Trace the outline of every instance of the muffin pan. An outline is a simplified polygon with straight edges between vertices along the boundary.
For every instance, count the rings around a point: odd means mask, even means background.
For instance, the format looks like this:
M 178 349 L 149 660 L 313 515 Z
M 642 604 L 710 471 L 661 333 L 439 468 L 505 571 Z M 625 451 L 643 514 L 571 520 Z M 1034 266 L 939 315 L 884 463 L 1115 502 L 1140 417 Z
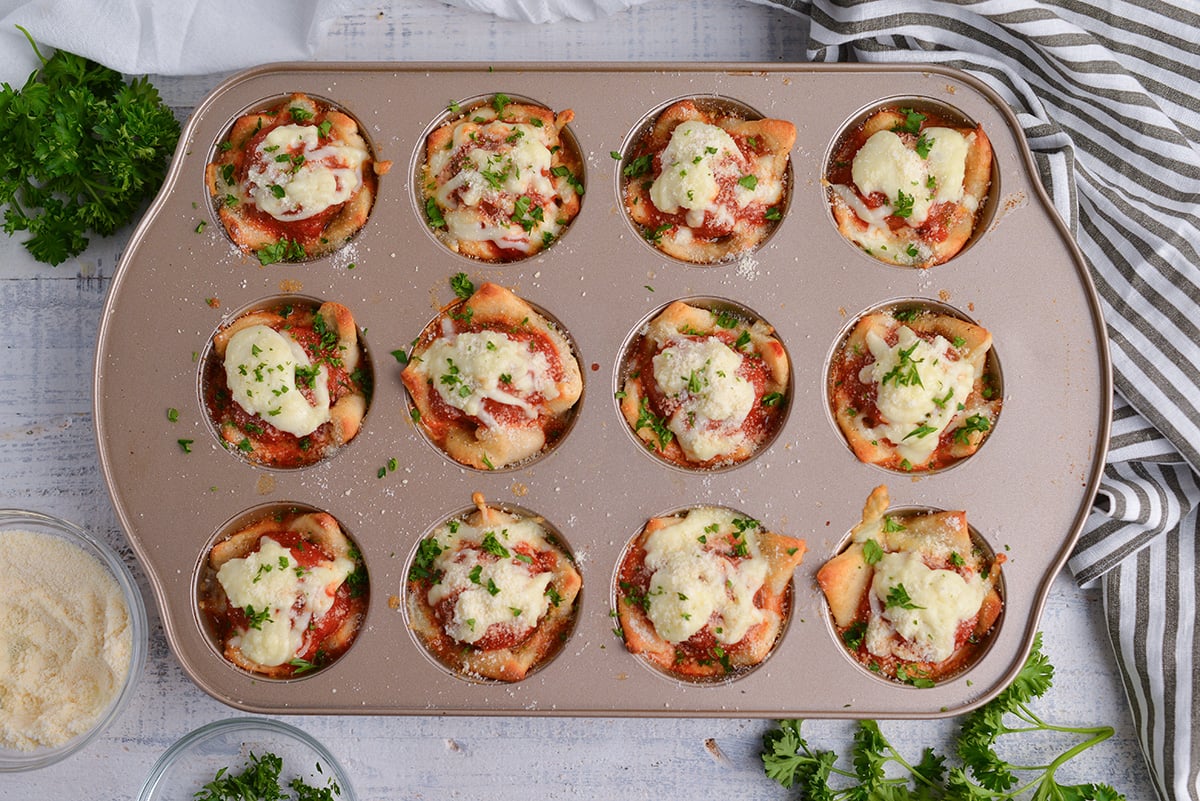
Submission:
M 283 64 L 235 75 L 198 106 L 186 128 L 164 188 L 135 232 L 116 272 L 100 327 L 95 376 L 95 419 L 102 470 L 118 515 L 149 576 L 172 650 L 196 685 L 232 707 L 266 713 L 887 717 L 938 717 L 968 710 L 998 693 L 1019 669 L 1034 637 L 1043 603 L 1083 524 L 1099 479 L 1108 436 L 1112 383 L 1102 319 L 1082 258 L 1046 197 L 1014 117 L 995 94 L 965 74 L 939 67 L 739 64 L 679 65 Z M 987 652 L 972 669 L 929 690 L 889 683 L 858 669 L 836 639 L 814 574 L 843 543 L 872 487 L 888 483 L 893 506 L 966 510 L 972 526 L 992 548 L 1005 554 L 1005 611 Z M 613 631 L 613 581 L 622 550 L 650 518 L 699 504 L 735 508 L 782 534 L 807 540 L 807 556 L 794 576 L 791 616 L 773 653 L 760 668 L 730 681 L 698 685 L 668 679 L 629 653 Z M 572 428 L 554 450 L 531 464 L 491 472 L 461 467 L 432 446 L 416 429 L 393 351 L 404 351 L 454 295 L 449 279 L 459 273 L 508 287 L 569 330 L 586 382 Z M 403 599 L 409 564 L 421 537 L 469 504 L 472 494 L 542 516 L 571 543 L 583 580 L 577 624 L 556 658 L 522 682 L 467 681 L 429 660 L 408 628 Z M 980 452 L 942 472 L 908 477 L 857 462 L 829 412 L 825 377 L 833 349 L 860 314 L 883 305 L 914 303 L 950 308 L 990 329 L 1004 373 L 1004 411 Z M 289 296 L 341 302 L 352 310 L 373 367 L 374 393 L 359 436 L 315 466 L 288 470 L 255 466 L 222 447 L 206 419 L 200 379 L 212 333 L 239 311 Z M 617 407 L 623 349 L 643 322 L 676 299 L 727 302 L 770 320 L 792 363 L 783 429 L 755 458 L 733 468 L 701 473 L 664 464 L 639 444 Z M 329 668 L 284 681 L 251 676 L 225 661 L 205 627 L 195 603 L 204 560 L 214 540 L 258 511 L 293 504 L 332 513 L 362 550 L 372 590 L 364 625 L 353 648 Z M 759 248 L 732 261 L 693 266 L 664 256 L 640 238 L 621 206 L 621 163 L 641 124 L 671 102 L 688 97 L 718 97 L 798 126 L 787 205 L 773 235 Z M 347 246 L 316 260 L 266 265 L 233 247 L 210 204 L 203 174 L 214 148 L 237 116 L 295 92 L 331 100 L 360 120 L 377 159 L 393 161 L 365 227 Z M 821 178 L 840 131 L 872 107 L 922 102 L 944 105 L 983 125 L 993 143 L 995 170 L 985 216 L 970 248 L 927 271 L 883 264 L 843 240 L 833 223 Z M 585 157 L 583 209 L 557 241 L 531 259 L 501 265 L 472 260 L 449 251 L 428 228 L 416 185 L 427 135 L 452 106 L 497 93 L 575 112 L 568 131 Z

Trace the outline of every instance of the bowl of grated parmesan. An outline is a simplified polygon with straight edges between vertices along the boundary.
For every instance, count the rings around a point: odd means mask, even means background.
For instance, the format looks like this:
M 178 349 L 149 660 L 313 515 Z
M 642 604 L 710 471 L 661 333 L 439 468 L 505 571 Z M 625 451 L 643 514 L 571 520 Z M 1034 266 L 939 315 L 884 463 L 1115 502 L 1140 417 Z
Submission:
M 130 570 L 111 547 L 74 524 L 39 512 L 0 509 L 0 608 L 0 752 L 0 773 L 44 768 L 77 752 L 102 732 L 119 716 L 131 697 L 146 658 L 148 629 L 145 605 Z

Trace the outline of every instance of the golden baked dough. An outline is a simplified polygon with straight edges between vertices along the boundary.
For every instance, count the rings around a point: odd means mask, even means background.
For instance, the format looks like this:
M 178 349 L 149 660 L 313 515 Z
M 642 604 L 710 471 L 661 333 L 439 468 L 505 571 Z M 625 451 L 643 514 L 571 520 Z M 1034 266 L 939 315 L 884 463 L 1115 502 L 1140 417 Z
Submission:
M 650 130 L 634 144 L 623 170 L 623 193 L 626 210 L 645 237 L 669 256 L 695 263 L 710 263 L 739 256 L 762 242 L 781 218 L 787 190 L 785 185 L 790 152 L 797 135 L 793 123 L 774 119 L 747 120 L 688 99 L 670 105 L 655 120 Z
M 459 463 L 480 469 L 498 469 L 534 456 L 553 444 L 564 432 L 583 389 L 581 369 L 564 334 L 513 292 L 494 283 L 484 283 L 465 300 L 451 305 L 426 327 L 414 346 L 401 377 L 412 399 L 418 422 L 433 442 Z
M 281 261 L 298 261 L 335 251 L 360 230 L 368 218 L 377 190 L 377 176 L 386 173 L 392 163 L 375 161 L 354 119 L 325 102 L 295 93 L 287 101 L 267 110 L 248 113 L 237 119 L 206 169 L 206 184 L 227 233 L 241 249 L 256 254 L 263 264 Z
M 711 467 L 735 464 L 750 458 L 780 427 L 787 404 L 789 366 L 786 351 L 763 321 L 749 322 L 729 312 L 704 309 L 676 300 L 652 321 L 634 343 L 620 401 L 622 415 L 650 450 L 669 462 L 689 467 Z
M 555 113 L 542 107 L 513 101 L 504 94 L 496 94 L 490 103 L 473 108 L 435 128 L 427 137 L 422 177 L 426 219 L 431 228 L 451 250 L 482 261 L 501 262 L 526 258 L 549 246 L 564 232 L 581 208 L 583 166 L 581 157 L 562 132 L 575 116 L 570 109 Z
M 990 142 L 982 127 L 967 128 L 909 109 L 882 109 L 842 140 L 835 148 L 825 180 L 832 212 L 842 235 L 879 260 L 895 264 L 923 268 L 942 263 L 956 255 L 971 238 L 991 184 L 993 154 Z
M 465 518 L 449 520 L 420 544 L 409 573 L 406 600 L 409 625 L 429 651 L 444 664 L 465 677 L 517 682 L 545 663 L 563 645 L 574 623 L 577 597 L 583 581 L 570 556 L 537 518 L 525 517 L 487 505 L 480 493 L 472 496 L 477 510 Z
M 200 604 L 230 662 L 250 672 L 272 678 L 289 678 L 332 663 L 350 647 L 361 627 L 367 609 L 368 591 L 366 572 L 359 554 L 333 517 L 323 512 L 286 514 L 257 521 L 213 545 L 207 564 L 213 573 L 206 581 Z M 230 598 L 254 597 L 261 588 L 262 604 L 235 605 Z M 278 647 L 286 647 L 286 652 L 265 664 L 255 658 L 259 651 L 280 653 Z M 253 655 L 248 653 L 248 636 L 262 634 Z M 270 639 L 282 639 L 282 646 L 273 646 Z M 263 632 L 273 626 L 282 627 L 283 631 Z
M 754 520 L 720 507 L 696 507 L 681 515 L 651 519 L 626 551 L 617 575 L 617 613 L 626 647 L 664 672 L 689 681 L 729 678 L 761 663 L 775 646 L 790 611 L 790 586 L 794 570 L 803 560 L 806 542 L 771 532 Z
M 849 545 L 820 568 L 816 580 L 826 598 L 834 624 L 845 646 L 864 666 L 882 676 L 923 687 L 951 677 L 965 669 L 981 652 L 1004 606 L 998 589 L 1003 555 L 988 556 L 973 540 L 963 511 L 887 514 L 889 498 L 885 485 L 874 489 L 864 505 L 862 521 L 853 528 Z
M 861 318 L 835 353 L 830 365 L 828 393 L 835 418 L 855 455 L 864 462 L 907 472 L 943 468 L 976 452 L 992 430 L 1002 407 L 1001 386 L 988 360 L 993 338 L 986 329 L 958 318 L 929 311 L 903 310 L 872 313 Z

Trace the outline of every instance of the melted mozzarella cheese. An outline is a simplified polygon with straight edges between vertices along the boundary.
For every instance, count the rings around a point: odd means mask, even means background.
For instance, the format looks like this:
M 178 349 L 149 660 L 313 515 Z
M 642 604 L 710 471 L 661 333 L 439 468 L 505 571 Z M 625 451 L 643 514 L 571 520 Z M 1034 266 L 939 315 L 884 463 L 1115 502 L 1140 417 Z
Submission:
M 958 628 L 978 614 L 987 591 L 985 582 L 975 573 L 968 580 L 953 570 L 928 568 L 918 553 L 901 553 L 886 553 L 875 566 L 875 574 L 872 581 L 872 608 L 880 611 L 868 626 L 866 641 L 867 649 L 878 656 L 894 655 L 904 659 L 941 662 L 953 655 Z M 909 600 L 907 604 L 887 606 L 887 598 L 901 587 Z M 892 630 L 904 639 L 907 645 L 898 647 L 888 641 Z
M 872 135 L 856 153 L 851 166 L 852 179 L 862 195 L 883 194 L 888 198 L 888 207 L 864 214 L 860 212 L 861 203 L 851 205 L 863 221 L 874 227 L 885 227 L 883 219 L 903 206 L 910 206 L 910 212 L 905 219 L 909 226 L 918 227 L 924 224 L 933 205 L 944 202 L 957 202 L 962 199 L 966 157 L 973 134 L 966 137 L 951 128 L 932 127 L 924 130 L 922 136 L 930 149 L 923 159 L 916 150 L 908 147 L 900 136 L 891 131 L 880 131 Z
M 535 394 L 552 401 L 560 394 L 552 375 L 547 357 L 541 352 L 532 352 L 526 342 L 514 340 L 499 332 L 485 331 L 463 333 L 435 340 L 423 356 L 424 366 L 443 401 L 491 427 L 497 424 L 495 419 L 486 409 L 484 400 L 520 408 L 530 420 L 538 416 L 538 407 L 524 399 Z
M 502 624 L 522 629 L 532 628 L 549 610 L 549 600 L 546 593 L 554 575 L 548 571 L 533 573 L 527 563 L 512 557 L 485 559 L 477 547 L 490 532 L 499 544 L 513 554 L 515 546 L 525 544 L 536 552 L 549 548 L 543 528 L 534 521 L 525 520 L 494 527 L 479 528 L 457 521 L 441 527 L 433 536 L 443 550 L 434 561 L 434 568 L 442 577 L 430 590 L 427 599 L 431 606 L 436 606 L 449 597 L 454 599 L 453 615 L 444 624 L 447 635 L 460 642 L 474 643 L 484 636 L 491 625 Z
M 859 380 L 877 385 L 877 406 L 884 421 L 870 430 L 875 438 L 888 440 L 895 444 L 899 455 L 913 464 L 925 464 L 936 448 L 942 433 L 958 415 L 960 403 L 965 402 L 973 387 L 976 369 L 967 359 L 949 359 L 948 354 L 954 351 L 953 345 L 939 335 L 931 343 L 919 337 L 906 326 L 900 326 L 896 345 L 889 346 L 875 331 L 867 332 L 866 343 L 875 361 L 863 368 Z M 920 380 L 911 379 L 912 370 Z
M 740 642 L 753 626 L 763 621 L 763 613 L 753 601 L 767 578 L 768 564 L 762 555 L 755 529 L 749 528 L 742 534 L 748 556 L 735 562 L 706 547 L 705 542 L 724 542 L 733 529 L 734 513 L 724 509 L 700 508 L 691 510 L 685 517 L 650 534 L 645 542 L 645 565 L 652 573 L 647 593 L 648 603 L 647 614 L 658 634 L 670 643 L 683 642 L 710 624 L 717 642 L 728 645 Z
M 296 388 L 296 367 L 311 368 L 311 361 L 301 345 L 293 339 L 264 325 L 254 325 L 238 331 L 231 337 L 227 346 L 224 361 L 227 384 L 233 398 L 247 413 L 259 416 L 276 428 L 296 436 L 307 436 L 330 419 L 330 401 L 327 370 L 323 365 L 312 382 L 313 404 Z
M 662 169 L 649 191 L 652 202 L 662 213 L 675 214 L 684 208 L 687 225 L 697 227 L 704 223 L 705 212 L 720 213 L 715 201 L 719 192 L 718 174 L 720 170 L 738 169 L 744 160 L 733 139 L 725 130 L 717 126 L 697 121 L 686 121 L 676 126 L 672 132 L 670 140 L 660 157 Z
M 305 632 L 311 622 L 324 616 L 333 605 L 335 592 L 354 568 L 354 562 L 344 557 L 308 568 L 300 568 L 288 549 L 267 535 L 262 538 L 259 549 L 243 558 L 230 559 L 217 571 L 217 578 L 232 606 L 244 609 L 249 617 L 256 619 L 267 613 L 258 628 L 250 627 L 232 640 L 248 659 L 266 666 L 278 666 L 294 658 L 304 645 Z
M 255 164 L 248 173 L 248 192 L 260 210 L 281 221 L 303 220 L 321 213 L 332 206 L 346 202 L 362 184 L 362 165 L 370 157 L 364 142 L 342 143 L 331 142 L 321 145 L 317 126 L 292 124 L 279 126 L 269 131 L 257 148 Z
M 753 406 L 755 393 L 753 385 L 737 374 L 742 362 L 742 356 L 716 337 L 702 339 L 678 338 L 653 357 L 654 381 L 664 395 L 683 400 L 667 421 L 668 428 L 674 432 L 688 457 L 697 461 L 705 461 L 732 453 L 745 441 L 745 434 L 739 430 Z

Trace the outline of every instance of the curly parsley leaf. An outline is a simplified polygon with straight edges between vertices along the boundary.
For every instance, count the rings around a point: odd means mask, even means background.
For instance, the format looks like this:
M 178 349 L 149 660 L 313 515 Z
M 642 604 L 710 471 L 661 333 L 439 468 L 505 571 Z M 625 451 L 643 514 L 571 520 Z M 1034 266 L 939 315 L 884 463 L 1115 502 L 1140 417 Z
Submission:
M 801 733 L 802 720 L 784 720 L 764 735 L 761 757 L 766 775 L 784 787 L 800 789 L 799 798 L 817 801 L 855 801 L 859 799 L 962 799 L 966 801 L 1008 801 L 1019 798 L 1031 798 L 1035 801 L 1124 801 L 1125 796 L 1106 784 L 1089 782 L 1075 785 L 1058 784 L 1055 776 L 1058 769 L 1080 753 L 1112 736 L 1114 730 L 1109 726 L 1085 727 L 1064 726 L 1044 721 L 1028 705 L 1046 693 L 1052 685 L 1053 669 L 1041 649 L 1041 634 L 1037 635 L 1025 665 L 1009 687 L 962 720 L 955 753 L 960 763 L 948 768 L 945 757 L 926 747 L 916 765 L 908 763 L 873 720 L 860 722 L 850 754 L 852 769 L 838 768 L 839 753 L 814 749 Z M 1002 759 L 995 751 L 996 742 L 1004 736 L 1053 731 L 1087 738 L 1040 765 L 1014 765 Z
M 110 235 L 133 220 L 145 200 L 158 191 L 179 137 L 180 125 L 145 76 L 126 83 L 119 73 L 83 57 L 59 49 L 49 58 L 43 57 L 29 33 L 20 27 L 42 64 L 19 90 L 0 84 L 0 162 L 0 207 L 4 207 L 3 230 L 9 235 L 28 231 L 24 246 L 36 260 L 56 266 L 86 249 L 91 234 Z

